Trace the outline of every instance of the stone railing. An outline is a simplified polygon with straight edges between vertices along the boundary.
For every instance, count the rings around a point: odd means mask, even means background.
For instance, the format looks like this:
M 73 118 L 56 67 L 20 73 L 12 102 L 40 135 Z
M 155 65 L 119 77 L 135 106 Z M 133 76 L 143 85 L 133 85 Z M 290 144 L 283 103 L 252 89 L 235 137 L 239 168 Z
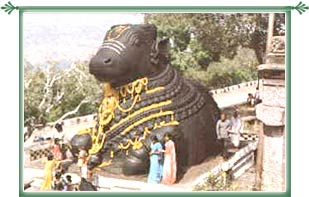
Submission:
M 92 122 L 97 118 L 97 114 L 90 114 L 88 115 L 82 116 L 68 119 L 62 120 L 64 121 L 58 122 L 60 123 L 64 126 L 66 127 L 70 127 L 70 126 L 82 123 Z M 48 123 L 47 126 L 52 127 L 54 127 L 55 123 Z
M 240 89 L 248 87 L 257 86 L 258 82 L 258 80 L 254 80 L 256 81 L 251 81 L 242 83 L 235 85 L 230 86 L 209 91 L 212 95 L 228 93 L 228 92 L 237 91 Z
M 251 142 L 246 146 L 238 151 L 228 160 L 218 165 L 211 170 L 205 173 L 200 176 L 193 182 L 192 187 L 196 187 L 197 186 L 205 183 L 210 176 L 215 176 L 219 174 L 220 172 L 224 172 L 229 173 L 230 176 L 234 179 L 236 179 L 242 175 L 243 173 L 254 165 L 254 153 L 257 148 L 258 141 L 253 141 L 255 142 Z
M 62 124 L 62 125 L 64 129 L 71 128 L 72 128 L 79 125 L 85 125 L 82 127 L 88 128 L 89 123 L 90 124 L 94 126 L 97 116 L 97 114 L 91 114 L 83 116 L 67 119 L 63 120 L 60 122 L 58 123 Z M 45 134 L 50 132 L 54 129 L 56 122 L 49 122 L 51 123 L 47 123 L 44 127 L 38 128 L 34 131 L 34 134 L 43 133 Z M 27 127 L 24 127 L 24 134 L 27 130 Z

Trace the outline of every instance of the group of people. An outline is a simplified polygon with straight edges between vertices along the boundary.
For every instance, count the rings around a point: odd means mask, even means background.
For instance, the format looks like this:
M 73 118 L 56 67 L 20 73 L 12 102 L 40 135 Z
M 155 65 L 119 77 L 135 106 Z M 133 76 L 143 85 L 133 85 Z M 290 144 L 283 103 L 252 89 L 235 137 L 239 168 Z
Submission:
M 217 138 L 223 145 L 223 157 L 227 159 L 227 156 L 228 146 L 230 142 L 233 144 L 234 148 L 238 148 L 240 143 L 240 136 L 243 128 L 243 124 L 241 119 L 237 111 L 236 110 L 231 118 L 232 119 L 228 119 L 226 113 L 224 112 L 221 113 L 220 118 L 217 122 L 216 126 L 216 130 Z
M 249 106 L 254 106 L 262 102 L 262 100 L 260 96 L 259 87 L 258 88 L 257 86 L 256 91 L 254 95 L 251 93 L 248 94 L 247 103 Z
M 171 136 L 168 132 L 164 136 L 164 145 L 163 147 L 161 143 L 156 136 L 152 136 L 151 141 L 151 150 L 149 154 L 150 156 L 150 166 L 148 178 L 148 183 L 157 183 L 155 184 L 161 183 L 167 185 L 171 185 L 175 183 L 176 179 L 176 175 L 177 169 L 175 144 L 171 138 Z
M 175 142 L 173 141 L 170 133 L 166 133 L 163 138 L 164 142 L 162 144 L 154 134 L 151 139 L 151 150 L 149 153 L 150 161 L 150 165 L 147 183 L 159 183 L 167 185 L 173 185 L 176 181 L 177 168 Z M 51 190 L 51 189 L 63 191 L 73 191 L 77 189 L 71 186 L 72 180 L 70 176 L 63 177 L 69 166 L 73 163 L 75 158 L 70 149 L 67 149 L 64 155 L 61 144 L 61 137 L 58 136 L 53 139 L 53 143 L 51 147 L 51 153 L 47 155 L 47 160 L 45 164 L 44 180 L 41 187 L 42 190 Z M 235 148 L 239 147 L 241 133 L 243 126 L 242 121 L 236 110 L 232 117 L 228 120 L 226 113 L 222 112 L 219 120 L 217 121 L 216 128 L 217 139 L 223 144 L 223 157 L 227 159 L 227 154 L 228 144 L 231 142 Z M 90 173 L 87 168 L 87 162 L 88 152 L 82 147 L 81 147 L 77 156 L 78 157 L 77 164 L 80 169 L 80 176 L 85 179 L 89 179 Z M 62 132 L 62 127 L 56 127 L 58 133 Z
M 41 189 L 47 191 L 51 190 L 62 191 L 76 191 L 77 189 L 72 182 L 72 177 L 69 175 L 64 176 L 65 174 L 64 170 L 61 167 L 61 161 L 57 160 L 54 156 L 52 152 L 47 155 L 47 160 L 43 162 L 45 162 L 44 174 L 43 181 L 41 185 Z
M 176 174 L 177 170 L 176 163 L 176 155 L 175 144 L 171 138 L 171 134 L 167 133 L 164 136 L 164 145 L 160 142 L 156 136 L 151 137 L 151 151 L 149 152 L 150 160 L 150 166 L 148 178 L 148 183 L 160 183 L 168 185 L 174 184 L 176 180 Z M 59 143 L 59 139 L 56 140 L 54 138 L 54 143 L 52 146 L 51 152 L 47 155 L 47 158 L 45 162 L 44 174 L 43 181 L 41 185 L 41 189 L 47 191 L 53 190 L 58 191 L 75 191 L 79 190 L 77 186 L 72 183 L 72 177 L 64 174 L 68 171 L 68 166 L 73 163 L 73 156 L 69 148 L 67 149 L 66 154 L 62 155 L 61 147 Z M 87 168 L 87 158 L 88 154 L 86 150 L 81 147 L 78 156 L 77 165 L 80 169 L 80 174 L 81 180 L 89 180 L 91 175 Z
M 46 161 L 44 161 L 45 165 L 44 172 L 44 178 L 41 187 L 42 190 L 47 190 L 70 191 L 74 191 L 78 189 L 72 185 L 72 180 L 70 175 L 65 175 L 68 171 L 69 166 L 77 161 L 77 165 L 80 170 L 80 178 L 88 179 L 91 173 L 87 169 L 87 158 L 88 154 L 86 150 L 82 146 L 79 150 L 78 155 L 73 155 L 70 148 L 65 148 L 64 143 L 64 136 L 63 132 L 62 125 L 57 123 L 55 127 L 56 131 L 51 140 L 50 147 L 50 152 L 47 156 Z

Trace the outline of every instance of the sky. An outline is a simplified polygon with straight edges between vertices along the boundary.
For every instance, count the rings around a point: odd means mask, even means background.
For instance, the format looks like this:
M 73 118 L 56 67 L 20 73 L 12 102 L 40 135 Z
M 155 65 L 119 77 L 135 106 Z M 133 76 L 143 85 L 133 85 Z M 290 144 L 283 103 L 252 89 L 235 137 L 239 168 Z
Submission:
M 43 65 L 47 62 L 62 62 L 64 65 L 67 62 L 73 62 L 79 60 L 87 60 L 94 54 L 102 43 L 104 37 L 107 30 L 112 26 L 118 24 L 127 24 L 125 23 L 136 24 L 143 23 L 143 14 L 139 13 L 97 13 L 93 12 L 89 13 L 45 13 L 24 13 L 23 30 L 23 50 L 24 60 L 25 60 L 34 65 Z

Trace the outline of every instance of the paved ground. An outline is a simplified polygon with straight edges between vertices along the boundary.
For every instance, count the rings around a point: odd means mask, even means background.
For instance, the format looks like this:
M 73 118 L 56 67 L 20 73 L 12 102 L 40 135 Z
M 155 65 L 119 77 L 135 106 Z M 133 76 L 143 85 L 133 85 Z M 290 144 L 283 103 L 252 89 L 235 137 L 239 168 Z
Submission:
M 160 191 L 169 192 L 179 192 L 190 191 L 190 188 L 180 187 L 182 186 L 175 185 L 171 187 L 159 184 L 149 184 L 143 181 L 138 181 L 106 177 L 102 176 L 98 176 L 99 186 L 100 186 L 99 191 L 103 191 L 128 192 L 156 192 Z M 26 168 L 24 168 L 24 173 L 23 177 L 25 181 L 23 182 L 30 182 L 28 181 L 34 180 L 34 182 L 32 183 L 30 188 L 26 190 L 27 192 L 40 191 L 40 186 L 43 180 L 43 173 L 44 173 L 42 169 Z M 73 184 L 78 184 L 80 179 L 77 173 L 69 173 L 72 177 Z
M 146 183 L 147 179 L 147 175 L 129 176 L 124 176 L 123 174 L 119 174 L 119 172 L 117 168 L 117 164 L 109 169 L 104 169 L 101 171 L 95 173 L 99 177 L 100 189 L 102 191 L 168 191 L 191 191 L 193 184 L 198 177 L 204 173 L 208 172 L 219 164 L 223 162 L 223 158 L 220 156 L 214 156 L 209 158 L 208 158 L 202 163 L 198 165 L 191 167 L 178 183 L 175 184 L 171 187 L 167 187 L 163 185 L 150 185 Z M 24 163 L 24 167 L 23 176 L 24 183 L 34 180 L 32 184 L 32 188 L 26 191 L 39 191 L 40 185 L 42 181 L 44 164 L 42 163 L 43 159 L 30 162 L 28 161 Z M 235 182 L 236 189 L 239 191 L 250 191 L 254 184 L 254 171 L 250 171 L 246 173 Z M 78 183 L 80 180 L 79 174 L 79 170 L 76 164 L 70 165 L 69 171 L 73 179 L 73 183 Z M 242 145 L 245 146 L 246 142 Z
M 149 184 L 143 181 L 126 180 L 124 179 L 114 178 L 99 176 L 99 182 L 101 187 L 100 187 L 99 191 L 124 192 L 169 192 L 191 192 L 190 182 L 194 179 L 185 178 L 187 182 L 183 181 L 170 187 L 162 185 L 153 184 Z M 255 169 L 251 168 L 239 178 L 233 182 L 234 187 L 234 191 L 252 191 L 254 187 L 255 181 Z M 25 182 L 32 180 L 34 180 L 30 188 L 25 191 L 29 192 L 40 191 L 40 186 L 43 179 L 42 177 L 43 171 L 42 169 L 24 168 L 24 178 Z M 194 166 L 200 170 L 192 169 L 193 173 L 200 172 L 200 174 L 194 174 L 197 176 L 205 172 L 200 168 L 206 164 L 202 164 L 199 166 Z M 79 176 L 75 173 L 69 173 L 72 177 L 74 183 L 79 183 Z M 194 177 L 191 174 L 190 177 Z
M 184 176 L 179 182 L 178 184 L 185 187 L 190 187 L 197 177 L 198 177 L 204 173 L 211 170 L 215 167 L 220 163 L 224 161 L 222 157 L 220 156 L 216 156 L 208 158 L 204 161 L 204 162 L 198 165 L 192 166 L 187 172 Z
M 223 160 L 220 156 L 212 158 L 199 165 L 191 167 L 181 181 L 171 187 L 160 185 L 147 184 L 145 180 L 142 179 L 138 180 L 138 177 L 127 179 L 123 179 L 122 177 L 114 178 L 110 176 L 103 176 L 99 175 L 100 191 L 123 192 L 154 192 L 158 191 L 171 192 L 186 192 L 191 191 L 191 185 L 194 180 L 199 176 L 204 173 L 210 170 Z M 255 181 L 255 169 L 256 168 L 252 167 L 240 177 L 237 180 L 233 181 L 233 185 L 234 191 L 252 191 L 254 187 Z M 35 168 L 25 167 L 23 173 L 23 178 L 25 183 L 31 180 L 35 181 L 30 185 L 33 186 L 25 191 L 29 192 L 36 191 L 40 191 L 40 186 L 43 179 L 43 169 Z M 73 183 L 78 183 L 80 178 L 79 179 L 78 173 L 75 166 L 73 166 L 70 171 L 72 173 L 68 173 L 72 176 Z M 35 165 L 32 166 L 35 167 Z
M 256 173 L 255 171 L 255 167 L 253 167 L 249 169 L 242 175 L 236 180 L 232 183 L 235 185 L 235 190 L 238 191 L 252 191 L 254 190 L 255 182 Z

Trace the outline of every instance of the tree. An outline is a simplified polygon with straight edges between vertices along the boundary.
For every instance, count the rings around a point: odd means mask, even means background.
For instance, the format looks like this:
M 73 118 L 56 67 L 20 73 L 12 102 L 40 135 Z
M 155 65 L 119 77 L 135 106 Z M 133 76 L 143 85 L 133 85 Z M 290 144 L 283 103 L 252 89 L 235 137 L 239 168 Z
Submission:
M 219 61 L 221 57 L 232 59 L 236 54 L 238 46 L 241 46 L 253 49 L 255 52 L 260 64 L 263 63 L 263 59 L 265 55 L 267 26 L 268 22 L 268 14 L 260 13 L 189 13 L 181 13 L 177 14 L 173 13 L 156 13 L 152 14 L 146 14 L 145 19 L 145 23 L 155 24 L 158 28 L 158 36 L 171 38 L 172 45 L 172 51 L 171 55 L 172 65 L 177 68 L 179 61 L 176 56 L 186 56 L 183 61 L 185 63 L 189 63 L 193 62 L 206 69 L 210 62 Z M 282 34 L 284 28 L 285 20 L 284 14 L 276 14 L 275 30 L 274 35 Z M 180 64 L 180 71 L 182 67 Z
M 48 62 L 45 69 L 42 65 L 38 66 L 32 65 L 25 61 L 24 65 L 24 110 L 25 126 L 32 125 L 41 125 L 51 121 L 59 121 L 73 115 L 83 115 L 95 112 L 97 109 L 103 90 L 93 76 L 88 73 L 87 63 L 83 62 L 71 64 L 70 68 L 66 69 L 57 67 L 55 62 Z
M 171 50 L 170 54 L 171 66 L 179 70 L 185 75 L 199 80 L 211 88 L 218 88 L 243 82 L 257 79 L 257 72 L 255 66 L 264 63 L 266 44 L 268 20 L 268 13 L 170 13 L 152 13 L 145 16 L 145 23 L 155 24 L 158 29 L 158 36 L 162 38 L 166 37 L 170 38 L 171 44 Z M 285 34 L 285 14 L 276 14 L 274 35 L 281 35 Z
M 208 88 L 213 89 L 221 88 L 235 84 L 239 84 L 240 83 L 257 79 L 257 71 L 255 65 L 259 64 L 258 63 L 254 50 L 246 48 L 239 47 L 235 56 L 233 59 L 221 58 L 219 62 L 211 62 L 206 72 L 202 67 L 191 67 L 183 74 L 189 78 L 193 78 L 200 81 L 205 84 Z

